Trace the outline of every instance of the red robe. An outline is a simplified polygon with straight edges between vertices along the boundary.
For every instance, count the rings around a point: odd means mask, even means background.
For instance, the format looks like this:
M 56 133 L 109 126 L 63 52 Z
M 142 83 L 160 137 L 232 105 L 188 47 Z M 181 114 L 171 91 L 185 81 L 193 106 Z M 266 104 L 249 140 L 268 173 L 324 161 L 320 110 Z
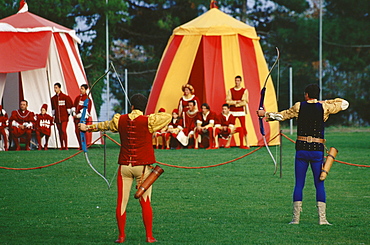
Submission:
M 186 113 L 183 113 L 183 131 L 186 136 L 188 136 L 189 132 L 193 131 L 195 127 L 195 123 L 197 118 L 197 113 L 191 114 L 190 114 L 188 110 Z
M 35 126 L 35 130 L 40 132 L 42 134 L 49 136 L 51 135 L 51 127 L 53 124 L 53 117 L 47 114 L 37 114 L 36 117 L 37 117 Z
M 18 138 L 19 137 L 26 133 L 27 131 L 32 130 L 33 127 L 35 122 L 35 117 L 33 112 L 26 110 L 22 112 L 20 109 L 12 111 L 12 112 L 9 122 L 10 122 L 9 125 L 11 126 L 11 130 L 13 135 Z M 17 125 L 23 125 L 26 123 L 31 125 L 27 128 L 23 129 L 19 128 L 19 126 Z M 13 125 L 13 121 L 17 123 L 14 124 L 18 124 L 14 126 Z
M 200 102 L 198 98 L 194 95 L 191 95 L 193 96 L 189 99 L 185 99 L 184 96 L 181 97 L 179 101 L 179 105 L 178 110 L 179 110 L 179 114 L 183 114 L 181 113 L 186 112 L 189 110 L 188 105 L 189 101 L 195 100 L 195 110 L 199 111 L 200 107 Z
M 54 110 L 55 123 L 69 122 L 68 121 L 69 114 L 68 110 L 70 110 L 72 108 L 73 104 L 71 98 L 67 95 L 61 92 L 60 91 L 59 95 L 55 95 L 51 98 L 52 110 Z

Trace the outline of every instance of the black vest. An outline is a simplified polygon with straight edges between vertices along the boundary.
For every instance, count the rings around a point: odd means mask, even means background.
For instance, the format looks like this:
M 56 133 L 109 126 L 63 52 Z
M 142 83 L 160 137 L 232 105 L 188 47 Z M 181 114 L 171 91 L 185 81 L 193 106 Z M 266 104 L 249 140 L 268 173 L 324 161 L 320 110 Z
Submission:
M 312 136 L 312 137 L 324 139 L 324 124 L 323 115 L 324 111 L 321 103 L 309 103 L 305 102 L 301 102 L 300 107 L 298 118 L 297 135 L 300 136 Z M 324 151 L 324 145 L 321 143 L 316 143 L 314 142 L 310 143 L 303 141 L 297 140 L 296 145 L 296 150 L 319 151 Z

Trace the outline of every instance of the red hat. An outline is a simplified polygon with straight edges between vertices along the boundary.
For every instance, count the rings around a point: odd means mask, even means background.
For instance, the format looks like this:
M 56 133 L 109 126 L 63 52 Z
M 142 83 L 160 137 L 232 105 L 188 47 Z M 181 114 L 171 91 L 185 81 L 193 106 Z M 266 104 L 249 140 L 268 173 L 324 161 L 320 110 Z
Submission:
M 173 109 L 172 113 L 174 113 L 179 114 L 179 110 L 177 109 Z
M 165 112 L 166 110 L 164 108 L 160 108 L 159 111 L 160 112 Z
M 42 109 L 43 107 L 46 111 L 48 107 L 48 105 L 47 104 L 43 104 L 41 108 Z

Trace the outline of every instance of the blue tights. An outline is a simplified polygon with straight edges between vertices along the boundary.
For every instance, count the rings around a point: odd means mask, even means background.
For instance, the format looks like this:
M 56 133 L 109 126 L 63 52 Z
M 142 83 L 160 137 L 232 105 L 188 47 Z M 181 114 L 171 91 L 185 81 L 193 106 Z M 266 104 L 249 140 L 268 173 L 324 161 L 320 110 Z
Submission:
M 325 191 L 324 182 L 319 179 L 321 171 L 323 160 L 324 153 L 321 151 L 311 151 L 299 150 L 296 151 L 295 164 L 295 186 L 293 194 L 293 201 L 302 201 L 303 197 L 303 189 L 305 184 L 306 174 L 309 165 L 311 164 L 311 168 L 313 173 L 315 187 L 316 189 L 316 201 L 326 202 L 326 195 Z

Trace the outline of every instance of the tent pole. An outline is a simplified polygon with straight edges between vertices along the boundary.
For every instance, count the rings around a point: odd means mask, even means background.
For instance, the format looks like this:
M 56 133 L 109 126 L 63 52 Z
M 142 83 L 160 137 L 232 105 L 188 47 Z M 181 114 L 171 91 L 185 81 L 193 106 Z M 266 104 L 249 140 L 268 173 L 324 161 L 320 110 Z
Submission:
M 129 101 L 128 94 L 128 71 L 129 70 L 125 69 L 125 85 L 126 93 L 125 108 L 125 112 L 127 115 L 128 111 L 128 99 Z
M 323 0 L 319 0 L 319 7 L 320 11 L 319 18 L 319 86 L 320 90 L 319 99 L 321 102 L 322 98 L 322 62 L 322 13 L 323 15 L 322 8 L 323 7 L 322 4 Z
M 292 67 L 289 67 L 289 107 L 290 109 L 293 105 L 293 71 Z M 290 135 L 294 134 L 293 133 L 293 120 L 290 120 Z

